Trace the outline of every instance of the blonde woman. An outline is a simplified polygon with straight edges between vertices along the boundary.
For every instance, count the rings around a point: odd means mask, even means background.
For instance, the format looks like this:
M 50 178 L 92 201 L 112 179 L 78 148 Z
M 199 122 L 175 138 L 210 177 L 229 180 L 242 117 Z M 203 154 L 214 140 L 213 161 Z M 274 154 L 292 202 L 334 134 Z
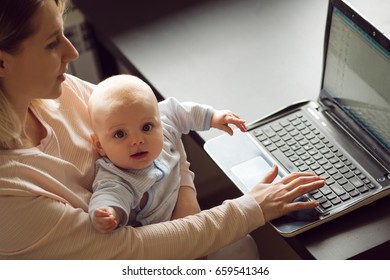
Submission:
M 75 77 L 65 74 L 69 62 L 77 58 L 78 53 L 64 35 L 62 15 L 65 0 L 1 0 L 0 5 L 0 230 L 0 259 L 193 259 L 230 248 L 229 244 L 242 244 L 242 248 L 219 257 L 241 258 L 236 251 L 247 251 L 253 258 L 253 246 L 244 239 L 250 232 L 270 220 L 294 210 L 315 207 L 315 202 L 292 202 L 296 197 L 322 186 L 324 180 L 310 173 L 296 173 L 288 175 L 279 181 L 273 182 L 277 174 L 276 167 L 247 195 L 225 202 L 221 205 L 185 218 L 136 228 L 128 226 L 109 235 L 103 234 L 94 229 L 89 219 L 88 206 L 91 195 L 95 161 L 98 155 L 90 142 L 91 127 L 88 114 L 87 103 L 94 86 Z M 197 203 L 194 191 L 190 188 L 180 188 L 176 209 L 191 207 L 195 211 Z M 190 179 L 190 171 L 183 166 L 182 176 Z

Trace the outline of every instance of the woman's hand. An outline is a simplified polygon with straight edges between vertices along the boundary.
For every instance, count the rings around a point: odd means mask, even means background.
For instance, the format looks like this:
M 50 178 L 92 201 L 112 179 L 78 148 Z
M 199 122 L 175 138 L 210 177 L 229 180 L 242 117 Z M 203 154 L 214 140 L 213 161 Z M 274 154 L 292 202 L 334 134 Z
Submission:
M 249 194 L 254 197 L 262 209 L 265 221 L 269 221 L 282 216 L 292 211 L 301 210 L 318 206 L 318 201 L 298 202 L 293 202 L 294 199 L 304 194 L 323 186 L 326 180 L 310 172 L 295 172 L 287 175 L 278 181 L 273 182 L 279 172 L 276 164 L 269 173 L 265 177 L 262 182 L 258 183 L 251 191 Z

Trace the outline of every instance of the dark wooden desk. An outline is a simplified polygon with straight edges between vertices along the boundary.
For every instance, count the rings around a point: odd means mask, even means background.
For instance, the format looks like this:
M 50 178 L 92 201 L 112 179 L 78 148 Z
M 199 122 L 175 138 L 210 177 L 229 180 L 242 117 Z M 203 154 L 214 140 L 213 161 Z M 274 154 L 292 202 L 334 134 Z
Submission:
M 218 108 L 228 108 L 238 113 L 249 122 L 291 103 L 304 99 L 316 99 L 320 87 L 324 31 L 328 0 L 186 0 L 146 0 L 142 1 L 120 0 L 72 0 L 80 8 L 94 28 L 98 41 L 119 61 L 151 84 L 155 91 L 163 97 L 173 96 L 183 101 L 190 100 L 206 103 Z M 322 226 L 286 240 L 302 258 L 330 259 L 369 258 L 390 258 L 390 201 L 389 197 Z M 390 34 L 388 15 L 390 9 L 388 1 L 351 0 L 351 2 L 386 33 Z M 200 133 L 200 140 L 207 140 L 220 133 L 215 131 Z

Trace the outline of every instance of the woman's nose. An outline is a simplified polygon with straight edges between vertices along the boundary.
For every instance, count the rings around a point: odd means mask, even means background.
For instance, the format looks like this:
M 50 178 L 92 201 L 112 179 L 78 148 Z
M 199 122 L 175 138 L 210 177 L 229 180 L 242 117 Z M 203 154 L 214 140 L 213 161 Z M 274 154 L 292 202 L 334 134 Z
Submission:
M 75 47 L 73 45 L 69 40 L 68 38 L 64 36 L 64 40 L 65 42 L 64 47 L 63 62 L 67 63 L 75 60 L 78 58 L 79 54 Z

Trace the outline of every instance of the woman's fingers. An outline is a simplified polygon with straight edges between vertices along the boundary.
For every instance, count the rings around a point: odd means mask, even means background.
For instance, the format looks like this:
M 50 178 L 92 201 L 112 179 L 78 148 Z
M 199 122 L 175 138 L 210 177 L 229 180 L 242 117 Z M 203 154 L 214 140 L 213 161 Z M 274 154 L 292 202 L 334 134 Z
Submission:
M 314 173 L 310 172 L 293 172 L 285 176 L 281 179 L 280 178 L 280 182 L 284 184 L 288 184 L 292 182 L 297 179 L 302 179 L 300 178 L 316 176 Z
M 290 203 L 285 206 L 285 213 L 283 214 L 286 214 L 290 212 L 297 211 L 305 209 L 313 208 L 319 205 L 318 201 L 307 201 L 305 202 L 294 202 Z
M 310 192 L 316 188 L 312 189 L 311 188 L 311 183 L 315 182 L 319 182 L 319 181 L 323 182 L 326 180 L 325 179 L 316 175 L 310 174 L 312 175 L 306 176 L 302 176 L 297 178 L 286 184 L 285 183 L 285 188 L 290 191 L 294 190 L 298 191 L 301 189 L 305 189 L 303 190 L 310 189 Z M 304 193 L 308 192 L 309 191 L 305 191 Z M 298 190 L 295 189 L 299 188 L 298 189 Z
M 289 212 L 304 209 L 316 207 L 319 203 L 315 201 L 299 202 L 294 202 L 294 199 L 316 189 L 321 188 L 325 183 L 325 179 L 315 175 L 315 174 L 308 172 L 302 172 L 292 173 L 277 181 L 273 182 L 279 172 L 275 165 L 272 170 L 264 177 L 263 181 L 255 186 L 252 190 L 250 194 L 254 197 L 261 207 L 263 211 L 264 217 L 267 221 L 277 218 L 286 214 Z
M 295 184 L 288 184 L 291 186 L 288 186 L 289 191 L 289 195 L 294 199 L 302 195 L 312 191 L 316 189 L 320 188 L 325 185 L 325 180 L 321 178 L 314 176 L 312 177 L 302 178 L 302 180 L 299 180 L 295 181 Z
M 261 182 L 263 184 L 268 184 L 272 183 L 277 176 L 278 174 L 278 167 L 277 165 L 273 165 L 272 169 L 265 175 Z

